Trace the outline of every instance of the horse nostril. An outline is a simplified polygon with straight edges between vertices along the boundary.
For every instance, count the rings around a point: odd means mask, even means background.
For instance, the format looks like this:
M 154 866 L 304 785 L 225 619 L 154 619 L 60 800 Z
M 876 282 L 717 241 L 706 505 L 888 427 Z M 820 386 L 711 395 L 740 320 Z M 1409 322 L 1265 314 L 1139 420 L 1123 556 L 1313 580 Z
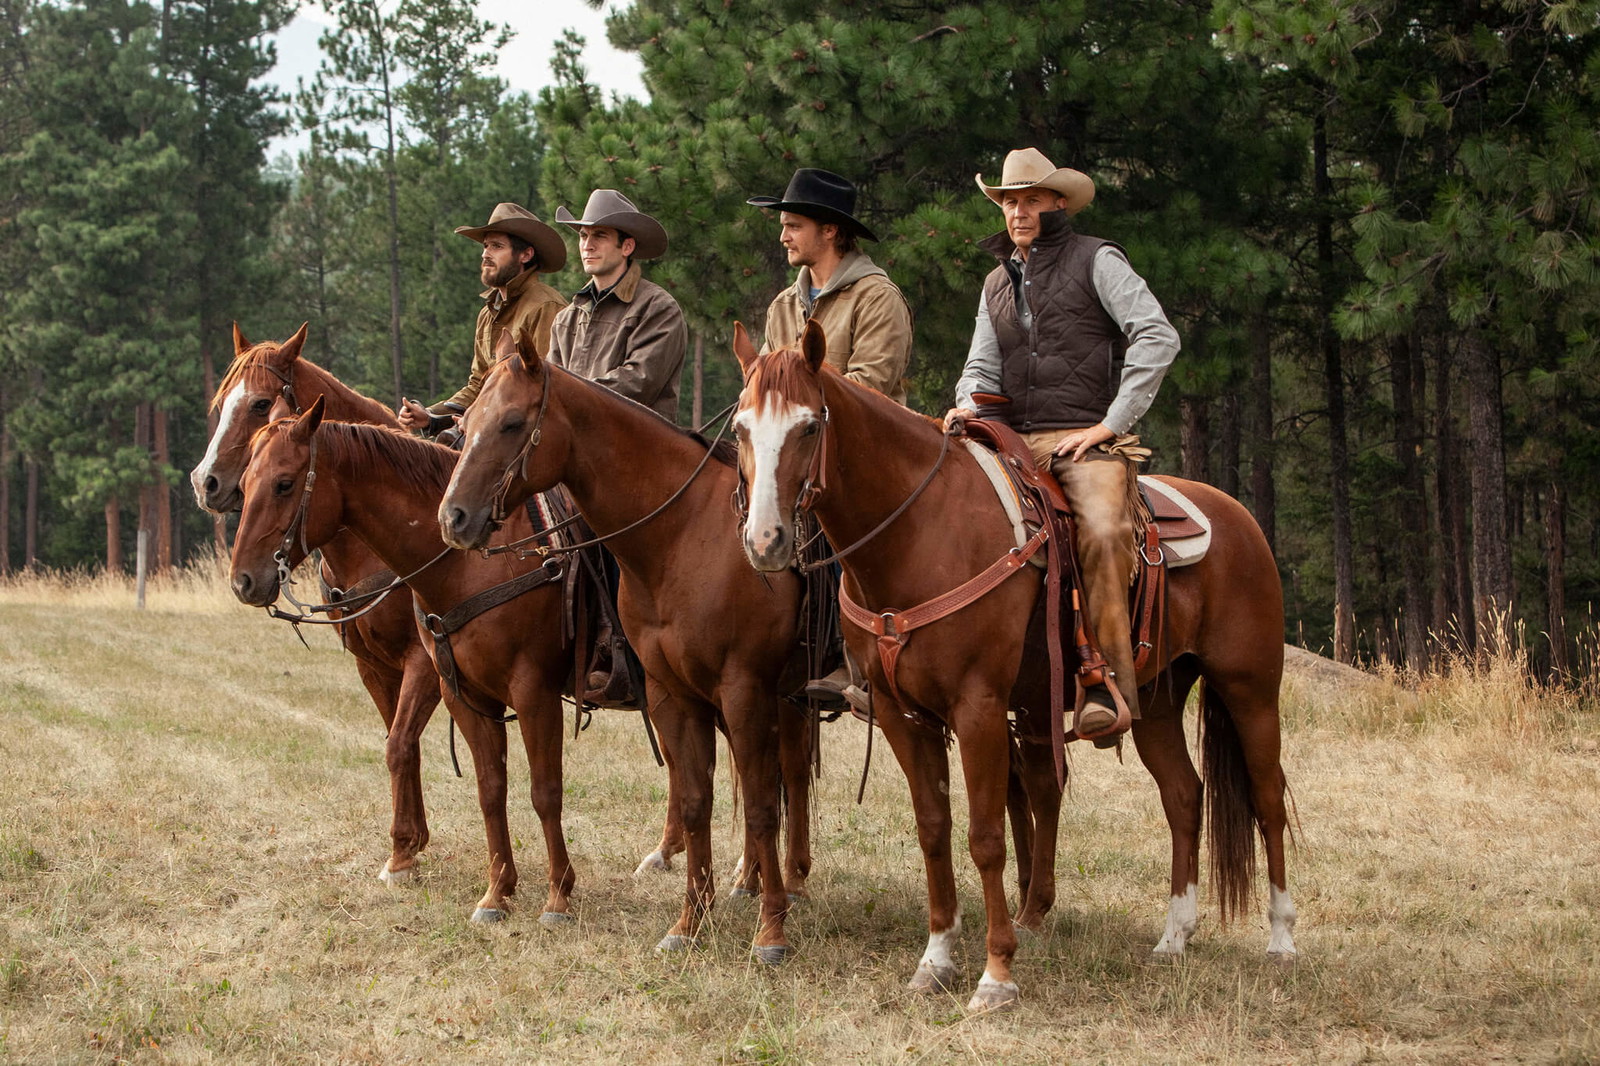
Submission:
M 203 485 L 204 491 L 208 496 L 213 495 L 217 492 L 219 485 L 218 478 L 214 475 L 209 475 L 204 478 Z
M 248 596 L 252 590 L 253 582 L 249 574 L 245 573 L 237 576 L 234 581 L 235 590 L 238 596 L 242 598 Z

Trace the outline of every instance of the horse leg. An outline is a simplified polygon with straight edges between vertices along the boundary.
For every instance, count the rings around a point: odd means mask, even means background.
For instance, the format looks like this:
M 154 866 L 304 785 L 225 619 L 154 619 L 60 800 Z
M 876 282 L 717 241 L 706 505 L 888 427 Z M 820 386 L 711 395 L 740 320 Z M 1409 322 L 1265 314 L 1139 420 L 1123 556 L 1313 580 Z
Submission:
M 445 692 L 444 698 L 448 709 L 469 748 L 477 780 L 478 799 L 484 822 L 489 854 L 489 883 L 471 918 L 478 922 L 496 922 L 506 917 L 508 900 L 515 890 L 517 878 L 506 811 L 507 778 L 506 763 L 507 740 L 504 724 L 487 718 Z M 479 693 L 472 693 L 474 704 L 489 713 L 501 712 L 504 706 Z
M 1056 894 L 1055 862 L 1063 788 L 1056 781 L 1053 750 L 1048 740 L 1047 722 L 1045 728 L 1036 736 L 1030 733 L 1022 737 L 1017 747 L 1018 759 L 1013 771 L 1025 794 L 1024 799 L 1032 818 L 1032 837 L 1030 851 L 1022 852 L 1020 843 L 1017 858 L 1019 875 L 1026 861 L 1030 875 L 1020 893 L 1020 907 L 1013 923 L 1021 928 L 1036 932 L 1042 928 L 1045 915 L 1052 909 Z
M 1008 771 L 1007 788 L 1007 814 L 1011 826 L 1013 851 L 1016 856 L 1019 906 L 1016 921 L 1020 924 L 1031 888 L 1034 839 L 1033 816 L 1025 784 L 1017 762 L 1015 758 Z
M 1009 1008 L 1016 1003 L 1019 994 L 1011 971 L 1017 943 L 1004 888 L 1006 853 L 1005 833 L 1006 777 L 999 769 L 1008 766 L 1010 755 L 1005 706 L 999 700 L 976 693 L 964 699 L 954 724 L 968 796 L 969 810 L 969 852 L 982 882 L 986 919 L 986 967 L 967 1009 L 975 1012 Z
M 572 922 L 569 897 L 575 883 L 575 876 L 567 849 L 562 826 L 563 776 L 562 755 L 564 724 L 557 683 L 547 681 L 535 686 L 519 700 L 516 710 L 529 765 L 531 802 L 540 821 L 548 856 L 548 895 L 538 921 L 544 926 L 554 927 Z
M 385 756 L 390 775 L 393 812 L 393 853 L 379 875 L 380 879 L 393 886 L 416 877 L 416 856 L 427 844 L 429 836 L 420 778 L 421 747 L 420 738 L 440 700 L 439 680 L 431 660 L 419 642 L 407 650 L 399 681 L 395 709 L 386 740 Z
M 746 850 L 760 879 L 760 921 L 753 948 L 758 960 L 769 965 L 783 962 L 792 951 L 783 931 L 789 905 L 777 844 L 779 816 L 780 754 L 780 710 L 777 701 L 761 683 L 749 680 L 731 681 L 725 678 L 720 692 L 729 745 L 743 804 Z
M 658 744 L 668 775 L 667 811 L 661 839 L 656 849 L 642 859 L 635 870 L 635 877 L 651 871 L 671 871 L 671 857 L 684 851 L 684 831 L 680 800 L 674 781 L 673 756 L 672 750 L 658 739 Z M 651 715 L 651 726 L 659 731 L 655 724 L 655 717 Z M 650 714 L 649 710 L 640 713 Z
M 1278 681 L 1274 671 L 1259 671 L 1243 676 L 1230 675 L 1214 682 L 1208 677 L 1203 701 L 1220 707 L 1203 706 L 1202 713 L 1208 715 L 1225 714 L 1232 724 L 1247 775 L 1255 825 L 1261 834 L 1267 861 L 1269 888 L 1269 957 L 1278 961 L 1292 960 L 1296 954 L 1292 933 L 1297 916 L 1287 885 L 1285 843 L 1288 828 L 1287 785 L 1281 762 L 1281 726 L 1278 703 Z M 1236 867 L 1246 862 L 1240 852 L 1247 846 L 1253 859 L 1253 836 L 1237 849 L 1223 849 Z M 1226 785 L 1207 785 L 1219 788 L 1218 799 L 1227 796 Z M 1220 849 L 1214 838 L 1211 846 L 1214 854 Z
M 1171 666 L 1140 694 L 1144 715 L 1133 723 L 1132 736 L 1140 759 L 1157 784 L 1171 838 L 1171 859 L 1169 907 L 1164 934 L 1152 952 L 1158 958 L 1181 957 L 1197 925 L 1198 863 L 1201 816 L 1201 782 L 1188 751 L 1182 717 L 1184 704 L 1195 677 L 1192 667 Z
M 923 854 L 929 907 L 927 946 L 907 987 L 914 992 L 929 994 L 951 991 L 958 976 L 952 952 L 959 939 L 961 927 L 950 848 L 951 825 L 948 754 L 940 731 L 907 719 L 897 703 L 883 691 L 874 692 L 875 716 L 908 782 L 917 826 L 918 842 Z
M 710 836 L 716 745 L 713 709 L 707 704 L 669 695 L 658 683 L 647 677 L 647 690 L 656 728 L 671 771 L 670 792 L 677 797 L 686 848 L 686 893 L 681 916 L 657 945 L 658 951 L 678 951 L 694 947 L 705 914 L 712 908 L 715 895 Z
M 790 901 L 809 898 L 806 883 L 812 864 L 810 833 L 810 789 L 812 780 L 815 736 L 811 714 L 808 708 L 795 706 L 784 699 L 777 702 L 780 732 L 779 747 L 782 770 L 785 840 L 783 879 Z

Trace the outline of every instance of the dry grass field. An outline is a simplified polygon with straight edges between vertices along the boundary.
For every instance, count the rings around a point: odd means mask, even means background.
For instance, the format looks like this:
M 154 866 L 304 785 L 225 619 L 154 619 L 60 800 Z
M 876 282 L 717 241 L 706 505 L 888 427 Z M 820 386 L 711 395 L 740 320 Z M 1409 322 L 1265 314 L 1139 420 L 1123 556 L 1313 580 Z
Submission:
M 124 582 L 33 578 L 0 585 L 0 1054 L 6 1062 L 163 1062 L 1086 1063 L 1203 1062 L 1432 1063 L 1600 1061 L 1600 721 L 1593 699 L 1534 690 L 1509 661 L 1404 688 L 1297 660 L 1285 690 L 1286 758 L 1302 829 L 1290 867 L 1300 961 L 1287 969 L 1266 963 L 1265 888 L 1252 919 L 1220 929 L 1203 880 L 1200 930 L 1181 964 L 1147 962 L 1164 922 L 1168 839 L 1153 786 L 1136 758 L 1076 749 L 1059 864 L 1062 891 L 1046 934 L 1018 952 L 1022 1007 L 1003 1016 L 967 1016 L 961 1006 L 982 970 L 981 905 L 970 863 L 960 854 L 966 985 L 954 998 L 915 999 L 902 990 L 925 945 L 924 884 L 903 779 L 879 744 L 862 806 L 854 804 L 866 729 L 852 720 L 827 726 L 810 899 L 790 919 L 796 958 L 774 971 L 747 958 L 754 908 L 724 897 L 706 949 L 678 958 L 653 953 L 682 896 L 681 870 L 634 879 L 633 867 L 658 837 L 666 789 L 634 715 L 605 712 L 567 749 L 566 826 L 578 870 L 577 925 L 547 931 L 524 910 L 495 928 L 467 922 L 483 883 L 484 845 L 472 784 L 451 775 L 443 710 L 427 734 L 423 776 L 433 835 L 419 882 L 391 890 L 374 877 L 387 852 L 388 799 L 381 724 L 335 640 L 319 630 L 304 649 L 287 628 L 233 602 L 217 572 L 203 569 L 154 585 L 143 613 Z M 515 754 L 512 816 L 526 890 L 543 882 L 543 851 Z M 719 766 L 718 859 L 724 887 L 736 841 L 725 765 Z

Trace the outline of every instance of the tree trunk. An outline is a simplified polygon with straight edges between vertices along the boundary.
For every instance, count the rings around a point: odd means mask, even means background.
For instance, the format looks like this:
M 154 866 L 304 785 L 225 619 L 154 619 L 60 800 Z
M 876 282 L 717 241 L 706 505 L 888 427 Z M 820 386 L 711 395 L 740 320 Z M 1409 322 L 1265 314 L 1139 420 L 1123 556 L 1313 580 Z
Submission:
M 1473 609 L 1481 650 L 1493 654 L 1505 648 L 1507 615 L 1513 599 L 1512 575 L 1508 533 L 1507 494 L 1499 355 L 1479 330 L 1470 330 L 1464 338 L 1463 359 L 1468 398 L 1469 435 L 1471 442 L 1470 486 L 1472 509 L 1472 575 L 1474 590 Z
M 1547 566 L 1547 627 L 1551 649 L 1551 673 L 1554 680 L 1561 683 L 1569 676 L 1570 668 L 1565 625 L 1566 602 L 1565 593 L 1565 532 L 1566 494 L 1559 470 L 1554 470 L 1549 484 L 1543 518 L 1545 530 Z
M 30 457 L 25 460 L 26 481 L 25 492 L 24 536 L 24 567 L 32 569 L 37 563 L 39 482 L 39 466 L 37 460 Z
M 1341 344 L 1332 322 L 1336 285 L 1332 231 L 1332 187 L 1328 172 L 1328 152 L 1325 115 L 1317 114 L 1314 130 L 1314 187 L 1318 202 L 1317 225 L 1317 255 L 1319 267 L 1321 345 L 1329 429 L 1329 466 L 1334 584 L 1334 660 L 1345 664 L 1354 661 L 1355 645 L 1352 526 L 1345 398 L 1343 387 Z
M 174 564 L 173 539 L 173 520 L 170 488 L 165 481 L 164 472 L 170 462 L 167 412 L 157 407 L 153 412 L 153 455 L 157 472 L 157 479 L 154 486 L 154 551 L 150 569 L 157 574 L 168 569 Z
M 0 575 L 10 574 L 10 535 L 12 512 L 12 480 L 13 454 L 12 440 L 6 421 L 7 410 L 6 406 L 7 394 L 4 386 L 0 384 Z
M 108 573 L 120 573 L 123 566 L 121 545 L 120 506 L 119 500 L 113 496 L 105 502 L 104 513 L 106 532 L 106 569 Z
M 704 334 L 697 332 L 694 344 L 692 417 L 692 426 L 698 430 L 703 424 L 704 360 Z
M 1207 468 L 1209 456 L 1209 398 L 1191 394 L 1180 396 L 1180 456 L 1181 476 L 1188 480 L 1210 482 Z
M 1429 604 L 1426 585 L 1427 512 L 1421 464 L 1423 434 L 1416 414 L 1414 356 L 1409 336 L 1399 336 L 1390 341 L 1390 363 L 1397 461 L 1400 472 L 1400 491 L 1395 495 L 1397 543 L 1402 581 L 1403 605 L 1400 624 L 1404 667 L 1416 674 L 1426 673 L 1428 666 L 1427 634 L 1430 627 Z
M 383 74 L 383 93 L 382 97 L 387 135 L 385 173 L 387 187 L 391 349 L 394 379 L 394 405 L 398 408 L 403 398 L 403 345 L 401 331 L 402 310 L 397 181 L 395 154 L 394 103 L 389 77 L 387 42 L 381 58 Z
M 1248 412 L 1251 441 L 1251 502 L 1254 515 L 1270 547 L 1275 544 L 1276 495 L 1275 497 L 1272 392 L 1271 327 L 1266 312 L 1255 315 L 1251 325 L 1252 366 L 1251 371 L 1251 399 Z
M 1224 492 L 1237 499 L 1240 493 L 1239 471 L 1241 442 L 1240 407 L 1236 388 L 1229 388 L 1218 400 L 1218 415 L 1220 423 L 1218 435 L 1219 454 L 1216 485 Z

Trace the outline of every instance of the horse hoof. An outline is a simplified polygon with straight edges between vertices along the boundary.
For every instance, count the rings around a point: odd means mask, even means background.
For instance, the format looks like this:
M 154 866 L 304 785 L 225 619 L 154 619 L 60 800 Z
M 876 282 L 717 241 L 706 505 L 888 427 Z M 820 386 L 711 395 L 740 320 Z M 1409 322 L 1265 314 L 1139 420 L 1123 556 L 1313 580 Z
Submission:
M 1149 963 L 1160 965 L 1174 965 L 1185 959 L 1184 951 L 1165 948 L 1159 946 L 1152 950 L 1148 958 Z
M 669 934 L 656 944 L 656 951 L 663 953 L 674 953 L 685 952 L 698 947 L 698 940 L 694 937 L 675 934 Z
M 930 995 L 950 992 L 953 988 L 958 975 L 954 966 L 935 966 L 927 963 L 919 964 L 917 971 L 907 985 L 908 990 L 916 993 Z
M 1269 951 L 1266 957 L 1268 962 L 1282 968 L 1291 969 L 1295 966 L 1298 956 L 1296 952 L 1290 951 L 1279 951 L 1275 952 Z
M 1014 1009 L 1020 999 L 1016 984 L 1009 982 L 997 982 L 985 976 L 980 982 L 976 991 L 967 1005 L 967 1011 L 974 1013 L 984 1013 Z
M 785 962 L 793 953 L 793 949 L 788 945 L 766 945 L 753 947 L 753 952 L 758 961 L 768 966 L 778 966 Z
M 547 911 L 540 914 L 537 920 L 543 926 L 547 928 L 558 928 L 573 924 L 576 920 L 570 913 Z
M 663 856 L 660 851 L 654 851 L 641 860 L 633 875 L 638 876 L 648 873 L 667 871 L 671 870 L 671 859 Z
M 810 901 L 809 893 L 804 891 L 798 892 L 787 892 L 787 900 L 791 905 L 803 902 Z
M 1020 944 L 1029 943 L 1036 943 L 1042 935 L 1040 928 L 1013 921 L 1013 930 Z
M 757 893 L 743 886 L 735 886 L 729 893 L 731 898 L 743 899 L 754 898 Z
M 507 913 L 504 909 L 477 907 L 473 913 L 471 920 L 476 923 L 492 924 L 500 922 L 506 919 Z
M 398 870 L 391 870 L 386 864 L 377 876 L 379 880 L 393 887 L 408 883 L 417 879 L 418 873 L 415 866 L 403 868 Z

